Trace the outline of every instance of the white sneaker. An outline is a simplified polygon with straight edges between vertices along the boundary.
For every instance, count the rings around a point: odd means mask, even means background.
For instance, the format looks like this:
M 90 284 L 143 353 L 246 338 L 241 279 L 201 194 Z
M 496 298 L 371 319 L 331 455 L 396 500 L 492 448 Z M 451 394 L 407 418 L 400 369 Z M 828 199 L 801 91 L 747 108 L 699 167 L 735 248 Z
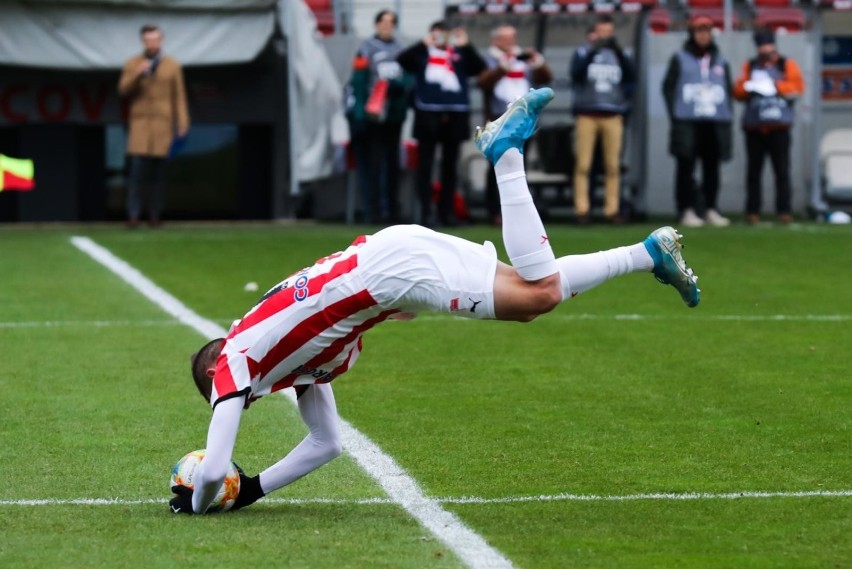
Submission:
M 717 211 L 714 209 L 708 209 L 706 213 L 705 218 L 706 222 L 713 226 L 718 227 L 725 227 L 731 224 L 731 220 L 723 216 Z
M 685 210 L 680 220 L 680 225 L 687 227 L 701 227 L 705 224 L 704 220 L 697 215 L 694 210 L 690 208 Z

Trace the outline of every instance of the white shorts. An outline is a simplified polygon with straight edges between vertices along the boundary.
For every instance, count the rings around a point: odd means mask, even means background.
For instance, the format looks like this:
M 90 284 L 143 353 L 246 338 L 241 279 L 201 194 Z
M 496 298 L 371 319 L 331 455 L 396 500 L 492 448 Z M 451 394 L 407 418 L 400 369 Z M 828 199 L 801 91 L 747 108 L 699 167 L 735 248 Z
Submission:
M 497 263 L 497 253 L 491 241 L 480 245 L 461 238 L 436 232 L 418 225 L 399 225 L 390 227 L 368 237 L 358 254 L 360 272 L 367 289 L 380 306 L 410 312 L 432 311 L 450 313 L 468 318 L 491 319 L 495 318 L 493 289 Z

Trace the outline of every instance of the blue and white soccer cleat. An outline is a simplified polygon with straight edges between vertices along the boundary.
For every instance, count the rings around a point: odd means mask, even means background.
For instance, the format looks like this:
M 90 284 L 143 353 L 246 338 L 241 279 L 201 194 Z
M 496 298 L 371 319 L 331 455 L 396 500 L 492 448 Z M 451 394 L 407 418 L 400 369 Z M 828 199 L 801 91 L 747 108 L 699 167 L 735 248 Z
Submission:
M 517 148 L 522 154 L 525 141 L 535 132 L 540 111 L 553 99 L 554 93 L 552 89 L 546 88 L 532 89 L 509 105 L 506 111 L 497 119 L 487 124 L 484 128 L 478 127 L 475 136 L 475 143 L 482 154 L 494 165 L 508 148 Z
M 654 262 L 653 274 L 659 282 L 671 285 L 677 289 L 686 305 L 693 308 L 700 303 L 700 290 L 697 286 L 698 277 L 694 273 L 686 264 L 681 253 L 682 245 L 679 240 L 683 237 L 674 228 L 667 226 L 654 230 L 644 241 L 644 246 L 651 256 Z

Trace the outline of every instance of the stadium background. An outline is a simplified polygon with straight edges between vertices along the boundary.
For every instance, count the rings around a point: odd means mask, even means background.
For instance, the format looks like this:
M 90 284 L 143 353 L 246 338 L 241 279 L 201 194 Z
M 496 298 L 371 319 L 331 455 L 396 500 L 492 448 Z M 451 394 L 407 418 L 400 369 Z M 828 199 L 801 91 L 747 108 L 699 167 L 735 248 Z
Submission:
M 625 137 L 623 192 L 635 215 L 673 215 L 672 181 L 674 164 L 661 141 L 667 136 L 668 122 L 659 93 L 666 62 L 683 41 L 689 14 L 707 13 L 719 24 L 717 39 L 736 74 L 740 62 L 754 53 L 750 35 L 757 24 L 776 28 L 780 52 L 799 61 L 807 80 L 807 94 L 799 103 L 792 150 L 794 205 L 797 214 L 823 212 L 819 143 L 828 130 L 852 126 L 852 13 L 843 1 L 813 4 L 791 0 L 684 0 L 592 1 L 579 0 L 482 2 L 339 0 L 284 1 L 268 0 L 184 0 L 168 3 L 145 0 L 89 0 L 71 3 L 41 0 L 0 4 L 0 152 L 36 160 L 37 191 L 0 194 L 0 221 L 121 220 L 125 182 L 123 107 L 114 88 L 122 61 L 139 50 L 137 31 L 142 22 L 158 22 L 166 32 L 165 50 L 184 63 L 193 125 L 186 148 L 170 162 L 167 219 L 276 219 L 298 217 L 350 220 L 352 205 L 347 209 L 346 124 L 340 112 L 342 86 L 348 78 L 351 57 L 360 41 L 372 33 L 372 17 L 382 7 L 398 10 L 402 43 L 419 40 L 430 22 L 444 17 L 468 29 L 477 48 L 487 49 L 489 30 L 504 21 L 519 28 L 519 42 L 542 50 L 554 70 L 557 99 L 541 120 L 548 143 L 530 169 L 533 185 L 546 196 L 565 197 L 567 177 L 562 174 L 570 160 L 570 87 L 567 64 L 597 12 L 613 12 L 619 40 L 632 51 L 640 68 L 640 85 Z M 745 161 L 742 136 L 736 134 L 734 161 L 722 167 L 721 211 L 742 211 Z M 460 162 L 462 190 L 475 208 L 483 189 L 485 165 L 469 144 Z M 481 98 L 474 89 L 472 122 L 481 123 Z M 771 204 L 772 186 L 766 182 L 763 191 Z M 403 185 L 404 196 L 411 193 L 410 175 Z M 413 141 L 407 140 L 400 152 L 412 151 Z

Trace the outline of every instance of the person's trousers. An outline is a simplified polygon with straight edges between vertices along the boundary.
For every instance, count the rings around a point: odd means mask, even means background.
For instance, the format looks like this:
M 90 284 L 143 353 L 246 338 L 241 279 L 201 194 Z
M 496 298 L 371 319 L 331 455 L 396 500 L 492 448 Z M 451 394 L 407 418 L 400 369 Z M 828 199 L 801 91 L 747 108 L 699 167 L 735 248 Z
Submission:
M 773 169 L 776 189 L 775 196 L 776 213 L 780 215 L 791 213 L 790 152 L 791 137 L 789 129 L 784 128 L 766 132 L 756 131 L 745 131 L 747 158 L 746 187 L 747 188 L 746 209 L 746 214 L 761 214 L 762 186 L 761 182 L 764 160 L 768 153 Z
M 695 151 L 691 156 L 685 157 L 681 156 L 676 158 L 676 204 L 680 215 L 687 209 L 699 210 L 717 209 L 717 203 L 720 179 L 720 151 L 716 133 L 715 123 L 711 122 L 695 123 Z M 702 181 L 700 195 L 697 189 L 694 174 L 695 166 L 699 160 L 702 165 Z
M 365 219 L 368 211 L 370 219 L 385 221 L 398 222 L 400 214 L 399 199 L 400 151 L 401 123 L 369 123 L 366 132 L 366 140 L 368 147 L 369 176 L 372 189 L 369 202 L 364 203 Z
M 451 131 L 444 134 L 421 136 L 418 140 L 418 146 L 419 162 L 417 176 L 417 184 L 421 207 L 421 223 L 430 223 L 432 196 L 432 173 L 437 146 L 441 146 L 440 182 L 441 186 L 438 207 L 438 221 L 442 224 L 449 224 L 456 220 L 453 213 L 454 198 L 457 182 L 457 171 L 460 145 L 461 141 Z
M 590 210 L 589 187 L 589 178 L 598 136 L 601 136 L 603 152 L 605 179 L 605 197 L 604 214 L 609 217 L 617 215 L 620 207 L 620 162 L 623 133 L 623 117 L 619 115 L 601 117 L 580 114 L 576 117 L 575 128 L 575 162 L 573 186 L 575 214 L 579 216 L 588 215 Z
M 148 195 L 148 206 L 149 220 L 160 220 L 162 211 L 165 191 L 165 158 L 134 155 L 129 155 L 129 174 L 127 200 L 126 207 L 128 218 L 132 220 L 138 220 L 142 209 L 142 195 L 147 189 Z

